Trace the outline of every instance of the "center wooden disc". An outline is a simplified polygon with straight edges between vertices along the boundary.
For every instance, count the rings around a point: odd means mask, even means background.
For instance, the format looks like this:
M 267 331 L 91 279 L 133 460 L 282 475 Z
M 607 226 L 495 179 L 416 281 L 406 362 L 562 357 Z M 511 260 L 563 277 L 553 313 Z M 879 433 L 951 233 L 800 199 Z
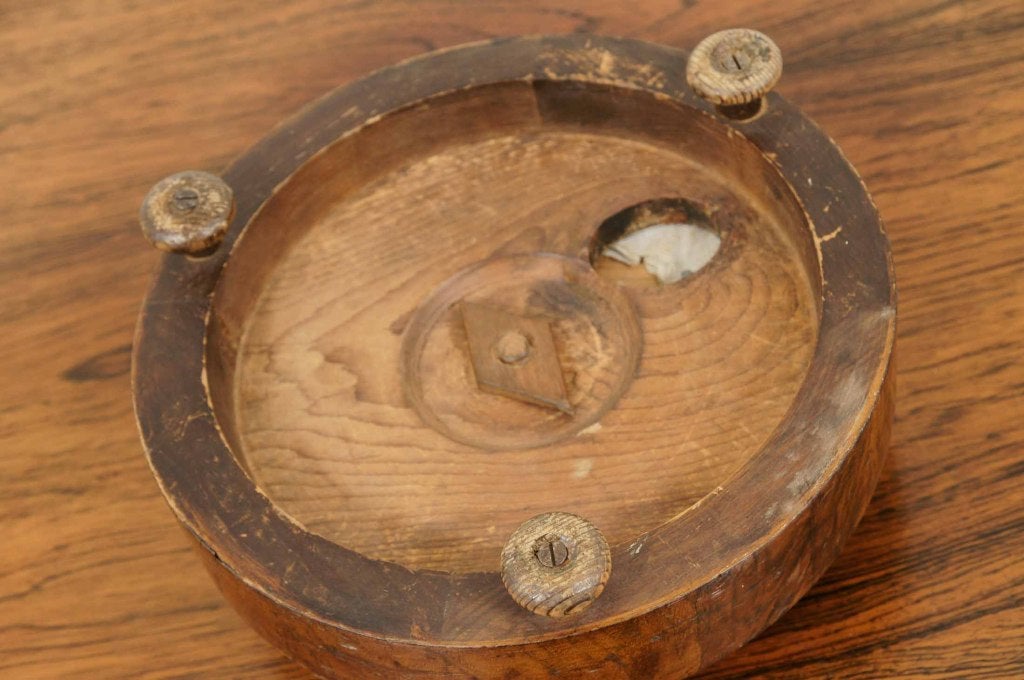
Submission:
M 491 259 L 446 281 L 420 308 L 405 333 L 402 371 L 407 397 L 424 421 L 450 438 L 484 450 L 521 449 L 553 444 L 591 426 L 617 401 L 636 372 L 642 348 L 641 333 L 629 301 L 618 288 L 604 281 L 585 260 L 542 254 Z M 483 315 L 479 324 L 495 326 L 495 343 L 486 334 L 486 327 L 474 337 L 470 315 Z M 507 384 L 489 378 L 497 370 L 507 375 Z M 511 363 L 502 353 L 502 348 L 519 352 Z
M 798 207 L 745 188 L 745 181 L 773 182 L 770 167 L 743 142 L 651 98 L 627 99 L 630 117 L 561 125 L 539 120 L 533 90 L 515 85 L 454 96 L 448 101 L 391 115 L 317 158 L 254 218 L 224 274 L 225 300 L 240 300 L 258 286 L 250 303 L 214 303 L 214 308 L 241 331 L 223 343 L 238 348 L 213 375 L 223 429 L 254 480 L 275 505 L 309 530 L 368 556 L 418 568 L 457 572 L 496 571 L 505 539 L 528 517 L 556 510 L 584 516 L 601 530 L 613 547 L 674 518 L 721 484 L 759 449 L 787 412 L 811 362 L 818 325 L 811 240 Z M 481 391 L 475 383 L 459 305 L 464 300 L 491 304 L 509 313 L 549 320 L 571 409 L 563 411 Z M 615 273 L 622 263 L 593 261 L 595 237 L 602 222 L 628 207 L 663 197 L 699 205 L 722 240 L 720 249 L 703 269 L 672 284 L 655 283 L 641 267 L 627 277 Z M 510 341 L 504 352 L 513 365 L 533 346 Z M 730 159 L 727 166 L 711 167 L 703 159 Z

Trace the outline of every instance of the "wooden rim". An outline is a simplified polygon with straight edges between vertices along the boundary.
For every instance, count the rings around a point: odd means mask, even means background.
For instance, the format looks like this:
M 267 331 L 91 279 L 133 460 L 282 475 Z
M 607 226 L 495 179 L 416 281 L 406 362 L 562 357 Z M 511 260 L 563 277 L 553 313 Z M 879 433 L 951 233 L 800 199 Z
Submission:
M 883 458 L 891 408 L 890 362 L 895 323 L 895 291 L 888 243 L 875 209 L 858 177 L 829 138 L 777 94 L 767 96 L 768 112 L 748 124 L 716 119 L 753 143 L 775 166 L 807 213 L 822 273 L 821 326 L 812 364 L 791 410 L 764 447 L 729 480 L 690 509 L 627 545 L 613 546 L 613 574 L 601 599 L 576 619 L 547 620 L 524 613 L 505 594 L 496 563 L 494 572 L 458 575 L 421 571 L 371 559 L 303 530 L 258 490 L 224 442 L 207 392 L 205 372 L 206 333 L 214 288 L 237 240 L 274 191 L 317 152 L 388 113 L 444 93 L 499 82 L 578 81 L 647 92 L 713 116 L 713 107 L 691 93 L 685 81 L 685 53 L 631 40 L 570 36 L 506 39 L 444 51 L 383 70 L 327 95 L 261 141 L 231 166 L 223 177 L 236 192 L 237 216 L 220 249 L 208 258 L 165 257 L 147 298 L 137 329 L 133 366 L 136 414 L 150 465 L 172 509 L 204 549 L 209 562 L 277 608 L 317 629 L 308 635 L 362 643 L 373 637 L 393 644 L 480 649 L 540 643 L 617 626 L 681 632 L 702 643 L 715 619 L 732 624 L 733 640 L 703 647 L 701 665 L 739 645 L 784 612 L 829 564 L 864 510 Z M 821 525 L 830 526 L 830 534 L 807 538 L 804 550 L 778 550 L 777 539 Z M 761 582 L 758 589 L 719 598 L 714 591 L 725 579 Z M 766 510 L 762 518 L 740 517 L 739 496 Z M 663 582 L 661 597 L 651 600 L 636 584 Z M 731 530 L 754 523 L 757 541 Z M 830 191 L 812 183 L 826 177 Z

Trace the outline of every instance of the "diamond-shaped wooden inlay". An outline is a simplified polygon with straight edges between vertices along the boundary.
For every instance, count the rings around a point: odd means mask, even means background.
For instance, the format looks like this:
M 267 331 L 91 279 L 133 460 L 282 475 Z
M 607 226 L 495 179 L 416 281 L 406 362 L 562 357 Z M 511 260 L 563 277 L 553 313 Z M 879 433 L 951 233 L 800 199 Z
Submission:
M 478 387 L 485 391 L 571 414 L 572 408 L 568 401 L 561 368 L 549 322 L 541 318 L 525 316 L 484 304 L 467 302 L 460 305 L 467 335 L 470 357 Z

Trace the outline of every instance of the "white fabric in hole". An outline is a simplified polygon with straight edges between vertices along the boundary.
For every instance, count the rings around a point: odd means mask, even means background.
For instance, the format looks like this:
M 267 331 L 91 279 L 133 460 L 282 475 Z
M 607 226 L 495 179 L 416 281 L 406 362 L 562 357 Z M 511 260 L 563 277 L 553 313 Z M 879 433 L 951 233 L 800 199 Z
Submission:
M 699 270 L 711 260 L 720 247 L 720 237 L 712 231 L 692 224 L 668 223 L 653 225 L 633 232 L 606 246 L 602 255 L 631 266 L 643 264 L 646 270 L 663 283 L 673 283 Z

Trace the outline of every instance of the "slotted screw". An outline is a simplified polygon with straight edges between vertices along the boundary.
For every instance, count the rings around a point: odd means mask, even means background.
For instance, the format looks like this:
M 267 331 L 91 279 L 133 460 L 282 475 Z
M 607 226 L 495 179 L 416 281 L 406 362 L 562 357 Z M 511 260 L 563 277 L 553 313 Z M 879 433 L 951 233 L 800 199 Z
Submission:
M 565 543 L 560 537 L 554 536 L 548 536 L 541 539 L 535 549 L 534 553 L 542 565 L 551 568 L 562 566 L 569 559 L 569 550 Z

